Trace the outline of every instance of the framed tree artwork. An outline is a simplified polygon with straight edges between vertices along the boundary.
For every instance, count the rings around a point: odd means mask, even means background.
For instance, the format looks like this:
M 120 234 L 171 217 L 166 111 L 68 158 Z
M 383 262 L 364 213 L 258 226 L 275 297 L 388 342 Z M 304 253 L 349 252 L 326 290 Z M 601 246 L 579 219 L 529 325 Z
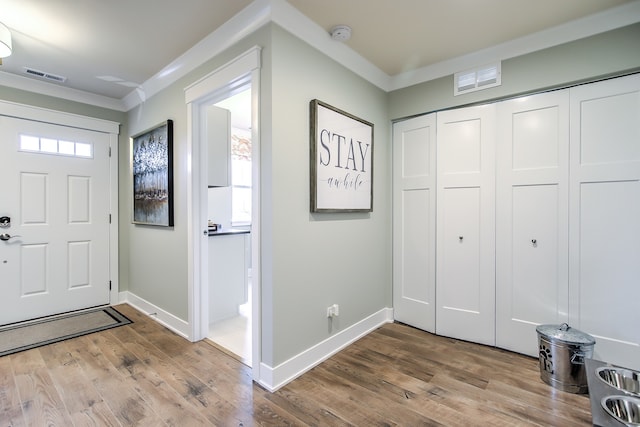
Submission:
M 160 226 L 173 226 L 173 123 L 171 119 L 166 121 L 152 128 L 131 137 L 131 166 L 133 182 L 133 214 L 132 223 L 137 224 Z

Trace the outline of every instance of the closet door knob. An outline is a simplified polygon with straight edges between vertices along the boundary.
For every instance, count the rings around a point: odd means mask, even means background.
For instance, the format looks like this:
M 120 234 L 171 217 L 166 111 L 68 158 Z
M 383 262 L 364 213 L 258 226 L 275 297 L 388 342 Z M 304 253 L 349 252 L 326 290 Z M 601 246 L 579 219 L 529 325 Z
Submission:
M 531 242 L 534 247 L 537 247 L 537 239 L 532 239 Z
M 463 240 L 463 236 L 459 236 L 459 242 L 462 242 Z

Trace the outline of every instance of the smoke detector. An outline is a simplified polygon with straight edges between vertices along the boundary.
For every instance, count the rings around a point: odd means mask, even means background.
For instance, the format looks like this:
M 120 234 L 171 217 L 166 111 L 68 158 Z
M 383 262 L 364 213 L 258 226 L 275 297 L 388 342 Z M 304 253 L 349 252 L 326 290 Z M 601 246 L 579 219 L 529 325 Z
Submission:
M 330 34 L 332 39 L 337 41 L 344 42 L 350 39 L 352 31 L 350 27 L 346 25 L 337 25 L 331 29 Z

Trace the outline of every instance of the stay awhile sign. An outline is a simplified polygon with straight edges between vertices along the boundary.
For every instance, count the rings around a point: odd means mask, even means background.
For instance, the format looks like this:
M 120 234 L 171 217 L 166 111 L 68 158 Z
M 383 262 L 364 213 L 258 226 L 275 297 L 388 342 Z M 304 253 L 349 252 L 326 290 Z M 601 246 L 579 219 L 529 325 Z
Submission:
M 373 124 L 331 106 L 318 100 L 312 100 L 310 104 L 311 142 L 311 212 L 372 212 L 373 170 Z

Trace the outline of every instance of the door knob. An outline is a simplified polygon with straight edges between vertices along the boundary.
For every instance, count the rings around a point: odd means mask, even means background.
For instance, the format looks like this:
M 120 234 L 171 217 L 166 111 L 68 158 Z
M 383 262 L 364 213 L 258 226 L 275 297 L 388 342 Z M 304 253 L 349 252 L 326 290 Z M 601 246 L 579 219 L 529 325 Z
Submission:
M 0 240 L 3 241 L 7 241 L 13 238 L 22 237 L 19 235 L 14 235 L 12 236 L 6 233 L 2 234 L 0 234 Z

